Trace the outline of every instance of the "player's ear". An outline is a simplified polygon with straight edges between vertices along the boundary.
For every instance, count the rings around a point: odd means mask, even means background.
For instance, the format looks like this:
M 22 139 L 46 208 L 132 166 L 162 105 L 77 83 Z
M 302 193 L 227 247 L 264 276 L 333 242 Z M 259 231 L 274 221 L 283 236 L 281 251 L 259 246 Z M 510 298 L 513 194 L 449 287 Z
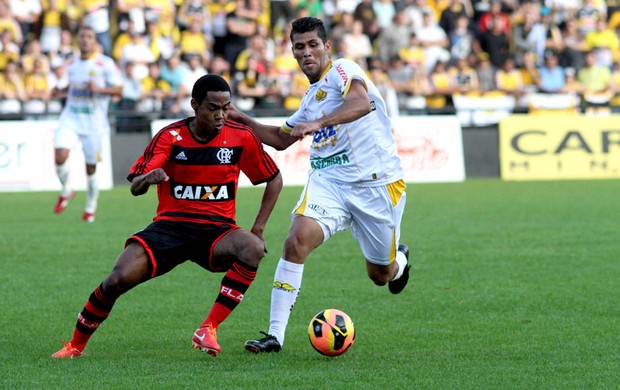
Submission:
M 330 54 L 332 45 L 332 42 L 329 40 L 327 40 L 324 45 L 325 47 L 326 53 L 329 54 Z
M 197 101 L 193 98 L 191 98 L 190 103 L 191 106 L 194 111 L 196 111 L 198 109 L 199 105 Z

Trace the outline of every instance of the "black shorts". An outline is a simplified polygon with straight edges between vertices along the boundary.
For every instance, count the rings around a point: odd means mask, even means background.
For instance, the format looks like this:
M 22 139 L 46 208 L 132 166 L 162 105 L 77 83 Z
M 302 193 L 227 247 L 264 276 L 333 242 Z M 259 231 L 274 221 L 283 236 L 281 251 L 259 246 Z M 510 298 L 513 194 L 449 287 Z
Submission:
M 235 257 L 214 259 L 212 254 L 214 246 L 223 236 L 239 227 L 233 224 L 210 224 L 164 221 L 156 221 L 127 239 L 125 246 L 134 241 L 140 243 L 145 249 L 149 257 L 152 268 L 151 277 L 161 276 L 184 262 L 189 260 L 212 272 L 224 272 L 229 269 Z

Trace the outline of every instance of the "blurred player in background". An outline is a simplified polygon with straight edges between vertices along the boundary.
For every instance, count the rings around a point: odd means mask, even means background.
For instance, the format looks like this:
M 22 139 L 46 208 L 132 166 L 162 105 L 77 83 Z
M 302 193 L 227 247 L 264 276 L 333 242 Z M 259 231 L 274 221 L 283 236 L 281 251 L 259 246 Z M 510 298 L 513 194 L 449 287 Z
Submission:
M 71 149 L 79 142 L 81 143 L 85 161 L 87 178 L 87 199 L 82 219 L 86 222 L 94 222 L 99 192 L 99 187 L 96 174 L 97 164 L 99 162 L 103 137 L 109 134 L 108 108 L 112 96 L 122 96 L 122 78 L 120 70 L 112 59 L 98 52 L 98 46 L 95 31 L 89 27 L 82 27 L 78 34 L 79 58 L 71 58 L 68 68 L 69 85 L 67 90 L 54 90 L 55 97 L 66 93 L 66 103 L 59 118 L 59 127 L 55 134 L 55 151 L 56 171 L 62 187 L 59 198 L 54 209 L 55 213 L 62 213 L 75 194 L 69 179 L 70 175 L 68 159 Z
M 309 134 L 312 138 L 310 157 L 311 171 L 299 201 L 293 212 L 292 222 L 275 275 L 272 293 L 269 331 L 263 339 L 246 341 L 245 348 L 253 352 L 279 352 L 284 342 L 285 331 L 292 308 L 299 294 L 305 260 L 310 253 L 336 233 L 350 228 L 365 257 L 368 276 L 376 284 L 382 286 L 388 283 L 390 292 L 397 294 L 403 290 L 409 280 L 408 247 L 399 242 L 401 220 L 406 200 L 406 186 L 385 104 L 377 88 L 356 63 L 343 59 L 330 61 L 331 42 L 327 40 L 325 27 L 320 19 L 304 17 L 292 22 L 291 40 L 294 57 L 311 84 L 298 109 L 281 127 L 264 125 L 235 109 L 233 118 L 253 128 L 263 142 L 281 151 Z
M 132 195 L 144 195 L 151 185 L 156 185 L 159 200 L 156 217 L 149 226 L 129 237 L 111 273 L 92 293 L 78 317 L 72 339 L 60 350 L 51 356 L 55 358 L 69 358 L 81 356 L 92 334 L 109 315 L 116 300 L 136 285 L 165 274 L 180 264 L 190 260 L 211 272 L 225 272 L 214 303 L 204 322 L 195 332 L 192 339 L 192 346 L 217 357 L 221 350 L 217 340 L 218 327 L 240 303 L 255 277 L 258 266 L 267 251 L 264 236 L 264 229 L 282 187 L 282 180 L 278 167 L 266 152 L 257 136 L 246 126 L 227 120 L 231 99 L 231 88 L 222 77 L 215 75 L 204 75 L 193 86 L 191 104 L 196 116 L 172 123 L 156 134 L 142 155 L 134 164 L 129 174 Z M 266 183 L 260 208 L 249 232 L 236 225 L 236 194 L 240 170 L 255 184 Z

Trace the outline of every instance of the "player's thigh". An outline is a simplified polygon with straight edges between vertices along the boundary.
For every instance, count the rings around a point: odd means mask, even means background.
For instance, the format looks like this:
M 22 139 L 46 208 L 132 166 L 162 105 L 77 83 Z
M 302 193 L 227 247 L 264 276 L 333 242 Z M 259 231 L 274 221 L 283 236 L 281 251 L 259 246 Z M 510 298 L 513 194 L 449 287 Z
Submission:
M 382 266 L 389 265 L 395 260 L 396 252 L 400 237 L 400 227 L 406 201 L 406 194 L 403 190 L 396 200 L 386 187 L 370 187 L 358 188 L 351 192 L 349 202 L 351 212 L 353 216 L 351 224 L 352 234 L 358 242 L 363 253 L 368 262 Z
M 113 269 L 106 281 L 106 287 L 111 287 L 119 291 L 126 291 L 150 278 L 150 261 L 147 253 L 144 247 L 137 242 L 130 242 L 117 259 Z
M 100 160 L 102 141 L 102 136 L 98 134 L 80 134 L 80 140 L 82 145 L 82 149 L 84 154 L 84 158 L 86 165 L 96 166 L 96 165 Z
M 265 254 L 265 246 L 263 241 L 256 235 L 241 228 L 232 230 L 223 235 L 213 246 L 213 258 L 215 262 L 219 259 L 237 259 L 256 268 Z
M 338 184 L 330 182 L 324 179 L 318 171 L 314 171 L 309 175 L 308 180 L 297 204 L 293 210 L 293 215 L 301 215 L 310 218 L 319 223 L 323 232 L 323 242 L 328 240 L 331 236 L 340 231 L 346 230 L 350 227 L 351 219 L 351 214 L 346 205 L 347 190 Z
M 66 125 L 61 124 L 54 134 L 54 145 L 55 149 L 64 149 L 69 150 L 79 145 L 80 140 L 76 132 L 73 127 Z

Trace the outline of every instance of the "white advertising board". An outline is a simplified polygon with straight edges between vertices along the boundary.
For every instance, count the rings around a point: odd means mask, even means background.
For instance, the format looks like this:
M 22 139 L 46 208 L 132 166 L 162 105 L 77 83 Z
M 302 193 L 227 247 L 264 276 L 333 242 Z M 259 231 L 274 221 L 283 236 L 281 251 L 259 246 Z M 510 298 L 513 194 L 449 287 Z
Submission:
M 40 121 L 0 121 L 0 192 L 19 191 L 47 191 L 60 190 L 60 185 L 56 174 L 54 152 L 54 133 L 58 125 L 58 120 L 44 120 Z M 78 190 L 86 190 L 86 177 L 84 159 L 81 147 L 79 146 L 71 150 L 68 162 L 71 168 L 70 179 L 73 187 Z M 97 168 L 100 189 L 111 189 L 113 185 L 110 139 L 108 135 L 103 142 L 102 159 Z

